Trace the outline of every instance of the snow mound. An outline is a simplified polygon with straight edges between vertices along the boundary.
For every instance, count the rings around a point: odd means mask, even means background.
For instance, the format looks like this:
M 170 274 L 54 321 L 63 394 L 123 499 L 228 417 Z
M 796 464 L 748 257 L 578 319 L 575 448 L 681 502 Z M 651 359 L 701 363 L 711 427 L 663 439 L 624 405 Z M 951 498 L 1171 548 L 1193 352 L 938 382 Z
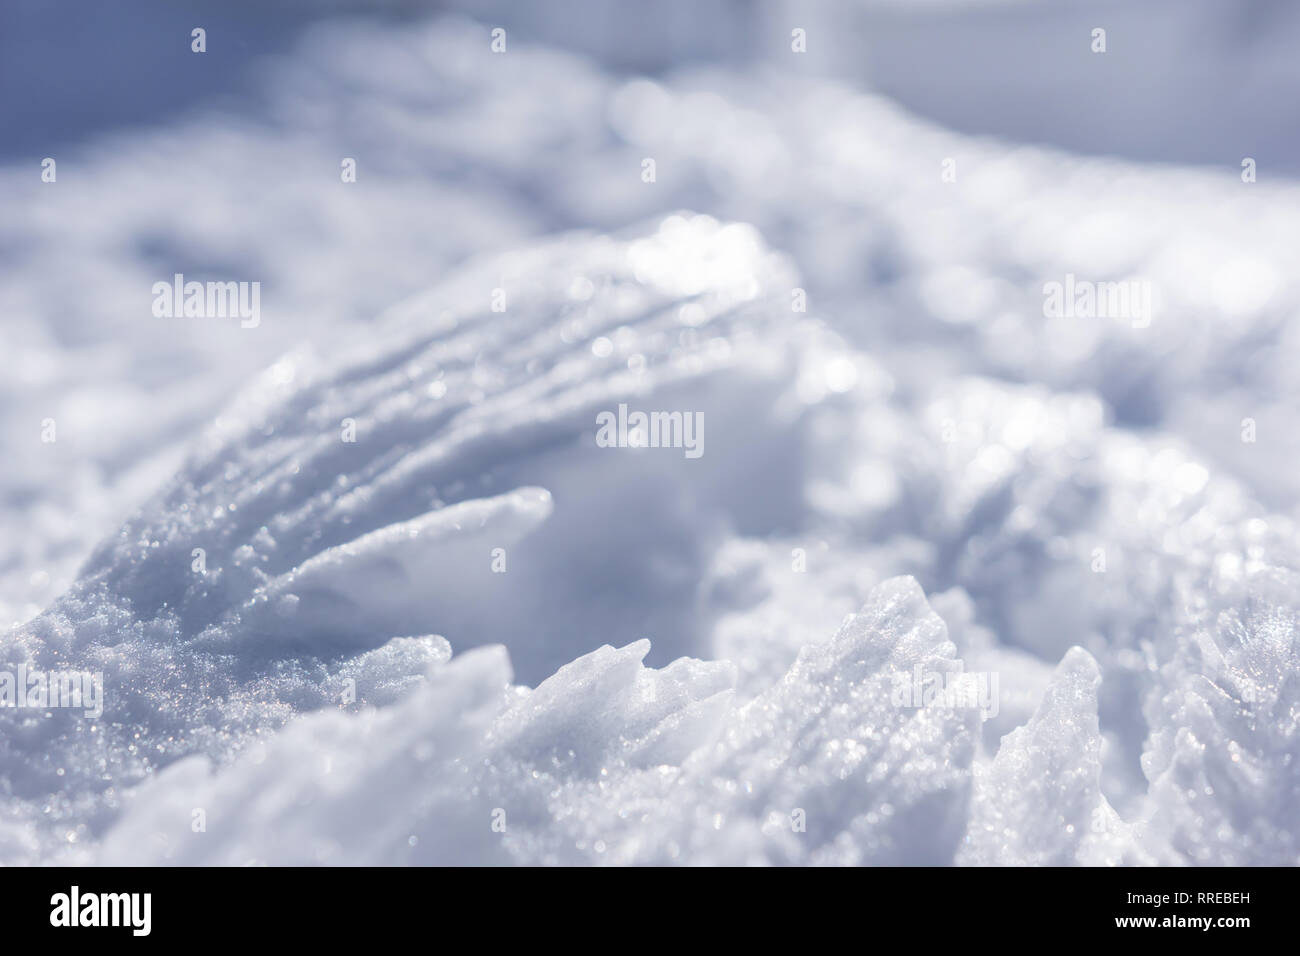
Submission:
M 949 861 L 964 831 L 979 713 L 969 709 L 897 706 L 890 691 L 896 677 L 918 666 L 947 673 L 959 668 L 942 622 L 929 608 L 915 580 L 900 578 L 883 583 L 830 640 L 805 652 L 775 687 L 748 704 L 735 705 L 731 665 L 682 659 L 659 671 L 642 666 L 647 643 L 597 650 L 564 667 L 534 690 L 511 687 L 507 657 L 501 648 L 482 648 L 431 669 L 428 680 L 396 706 L 353 717 L 328 711 L 308 716 L 214 775 L 201 759 L 180 762 L 140 789 L 103 845 L 103 858 L 134 863 L 230 864 L 275 863 L 887 863 Z M 205 830 L 193 829 L 196 810 L 204 813 Z
M 1300 580 L 1294 572 L 1269 567 L 1244 575 L 1241 563 L 1224 554 L 1211 589 L 1189 597 L 1187 610 L 1177 630 L 1179 649 L 1160 669 L 1160 690 L 1147 696 L 1144 711 L 1152 730 L 1142 757 L 1142 768 L 1151 782 L 1150 828 L 1168 848 L 1167 858 L 1216 865 L 1295 865 L 1300 856 L 1300 826 L 1295 823 L 1295 799 L 1300 790 L 1300 712 L 1300 630 L 1295 597 Z
M 162 766 L 196 752 L 222 761 L 296 714 L 351 697 L 359 705 L 391 702 L 427 664 L 447 660 L 449 647 L 431 631 L 457 633 L 459 648 L 506 639 L 534 680 L 597 643 L 602 613 L 634 628 L 645 624 L 620 607 L 596 607 L 587 621 L 575 597 L 569 617 L 541 612 L 563 588 L 585 593 L 605 569 L 669 589 L 684 586 L 673 550 L 687 546 L 735 473 L 766 454 L 754 441 L 749 405 L 754 395 L 785 389 L 793 326 L 779 323 L 795 278 L 786 264 L 764 249 L 753 230 L 695 216 L 671 216 L 651 232 L 625 240 L 578 235 L 470 266 L 454 280 L 395 310 L 338 356 L 319 357 L 306 350 L 282 359 L 218 417 L 174 479 L 92 555 L 73 588 L 42 615 L 10 633 L 0 663 L 20 667 L 101 672 L 105 686 L 104 717 L 91 722 L 61 711 L 0 710 L 5 730 L 0 772 L 17 821 L 36 828 L 30 847 L 73 847 L 93 836 L 127 787 Z M 704 415 L 708 456 L 692 461 L 676 449 L 596 447 L 596 415 L 625 403 Z M 638 484 L 654 489 L 640 504 L 665 518 L 642 532 L 646 550 L 627 554 L 629 537 L 613 540 L 600 529 L 623 518 L 623 495 Z M 522 543 L 547 523 L 559 528 L 530 552 Z M 653 611 L 663 592 L 641 598 Z
M 509 57 L 491 55 L 486 25 L 441 19 L 425 24 L 323 24 L 269 68 L 264 100 L 88 142 L 47 189 L 25 161 L 0 171 L 7 202 L 0 243 L 20 267 L 0 291 L 9 330 L 0 385 L 6 515 L 0 542 L 0 612 L 25 622 L 0 641 L 0 664 L 103 673 L 102 719 L 60 709 L 0 710 L 0 861 L 1295 863 L 1300 853 L 1296 768 L 1297 653 L 1296 282 L 1290 277 L 1300 193 L 1262 157 L 1259 183 L 1243 183 L 1236 163 L 1198 170 L 1141 165 L 953 134 L 840 82 L 791 73 L 783 19 L 779 61 L 627 79 L 512 37 Z M 145 291 L 182 264 L 187 273 L 263 279 L 268 314 L 254 334 L 210 323 L 151 323 Z M 596 444 L 595 415 L 623 406 L 703 415 L 704 454 Z M 1148 282 L 1152 308 L 1122 319 L 1045 315 L 1045 282 Z M 931 686 L 988 692 L 984 707 L 926 702 Z M 33 455 L 33 422 L 57 418 L 60 439 Z M 372 315 L 437 276 L 441 284 L 372 321 Z M 358 183 L 338 183 L 341 156 L 360 157 Z M 256 193 L 272 168 L 310 171 Z M 657 159 L 657 182 L 640 181 L 643 157 Z
M 976 777 L 974 806 L 969 831 L 958 860 L 973 865 L 1110 865 L 1140 861 L 1123 857 L 1124 844 L 1115 837 L 1118 818 L 1100 791 L 1100 745 L 1096 689 L 1102 677 L 1095 661 L 1083 650 L 1075 647 L 1060 663 L 1041 705 L 1029 722 L 1006 736 L 991 766 Z

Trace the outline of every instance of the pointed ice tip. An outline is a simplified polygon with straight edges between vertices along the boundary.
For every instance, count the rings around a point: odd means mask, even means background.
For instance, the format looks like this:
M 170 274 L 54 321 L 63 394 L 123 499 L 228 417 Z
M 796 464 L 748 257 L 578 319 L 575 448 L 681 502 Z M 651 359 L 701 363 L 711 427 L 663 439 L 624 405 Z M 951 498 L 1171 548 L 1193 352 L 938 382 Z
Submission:
M 1095 659 L 1087 650 L 1077 644 L 1068 649 L 1053 674 L 1053 680 L 1067 677 L 1082 681 L 1091 681 L 1093 688 L 1100 682 L 1101 678 L 1100 668 Z
M 859 616 L 868 616 L 876 622 L 886 618 L 902 620 L 908 618 L 920 620 L 933 619 L 946 636 L 946 625 L 932 609 L 923 589 L 914 576 L 900 575 L 881 582 L 871 590 Z
M 934 653 L 950 658 L 954 650 L 948 639 L 946 624 L 931 608 L 921 587 L 913 576 L 903 575 L 885 580 L 872 588 L 859 612 L 845 618 L 829 643 L 806 645 L 800 652 L 800 659 L 807 663 L 830 656 L 842 662 L 852 661 L 870 668 L 878 666 L 885 657 L 899 666 L 908 665 Z
M 647 638 L 641 638 L 626 645 L 618 650 L 622 652 L 627 652 L 634 655 L 637 659 L 643 660 L 649 652 L 651 648 L 651 641 Z
M 928 604 L 924 591 L 914 576 L 910 575 L 900 575 L 885 580 L 873 588 L 871 600 L 878 596 L 891 600 L 896 600 L 908 603 L 919 601 Z
M 1067 711 L 1079 711 L 1081 707 L 1095 718 L 1097 706 L 1097 689 L 1101 681 L 1101 674 L 1097 662 L 1087 650 L 1077 645 L 1069 649 L 1053 672 L 1048 687 L 1030 723 L 1036 723 L 1052 712 L 1059 712 L 1063 708 Z

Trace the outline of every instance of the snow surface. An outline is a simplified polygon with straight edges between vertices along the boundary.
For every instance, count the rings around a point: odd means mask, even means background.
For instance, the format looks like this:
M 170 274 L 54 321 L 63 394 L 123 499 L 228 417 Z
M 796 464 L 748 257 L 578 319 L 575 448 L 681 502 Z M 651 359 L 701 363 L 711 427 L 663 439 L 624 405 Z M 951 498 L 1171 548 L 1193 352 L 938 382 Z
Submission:
M 0 863 L 354 863 L 1293 864 L 1300 860 L 1300 721 L 1295 384 L 1299 189 L 1284 180 L 1243 184 L 1236 170 L 1151 165 L 961 135 L 838 80 L 762 63 L 625 78 L 572 55 L 520 44 L 492 58 L 484 24 L 445 18 L 422 24 L 324 23 L 263 69 L 265 95 L 90 139 L 60 159 L 58 185 L 41 184 L 26 161 L 0 167 L 7 345 L 0 381 L 0 438 L 6 451 L 0 609 L 17 626 L 0 640 L 0 671 L 20 665 L 103 672 L 105 715 L 0 709 Z M 148 289 L 175 271 L 262 279 L 265 315 L 258 329 L 150 316 Z M 1151 325 L 1042 317 L 1042 284 L 1068 274 L 1151 280 L 1159 298 Z M 618 406 L 703 411 L 705 453 L 596 447 L 595 414 Z M 923 672 L 998 676 L 998 709 L 898 705 L 897 679 Z M 356 187 L 337 183 L 339 156 L 360 156 Z M 36 444 L 44 417 L 58 420 L 58 442 Z M 658 182 L 639 182 L 644 155 L 657 158 Z M 958 183 L 940 182 L 943 158 L 957 158 Z M 808 314 L 791 310 L 793 289 L 808 290 Z M 1241 442 L 1242 418 L 1258 423 L 1258 442 Z

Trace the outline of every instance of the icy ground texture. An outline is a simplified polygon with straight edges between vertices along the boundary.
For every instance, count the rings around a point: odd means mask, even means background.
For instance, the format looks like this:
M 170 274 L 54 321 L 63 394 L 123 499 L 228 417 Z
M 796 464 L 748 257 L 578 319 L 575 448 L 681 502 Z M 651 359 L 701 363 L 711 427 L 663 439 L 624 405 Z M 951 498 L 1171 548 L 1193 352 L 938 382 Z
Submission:
M 574 58 L 522 48 L 492 60 L 480 24 L 324 27 L 271 69 L 267 103 L 90 143 L 43 192 L 28 168 L 5 168 L 1 251 L 21 268 L 0 290 L 7 328 L 0 424 L 7 453 L 0 601 L 21 625 L 0 640 L 0 664 L 103 670 L 105 718 L 0 710 L 0 861 L 1294 863 L 1300 858 L 1295 429 L 1297 189 L 1222 172 L 1158 169 L 972 140 L 922 124 L 881 99 L 776 69 L 619 81 Z M 261 327 L 153 321 L 145 291 L 175 270 L 264 280 Z M 1043 319 L 1041 285 L 1065 275 L 1150 278 L 1160 298 L 1152 325 Z M 704 454 L 595 447 L 594 417 L 617 406 L 704 412 Z M 998 675 L 998 710 L 897 706 L 892 680 L 916 669 Z M 336 184 L 340 155 L 363 156 L 356 190 Z M 56 417 L 60 442 L 33 452 L 34 423 Z M 371 315 L 436 280 L 436 287 L 373 321 Z M 639 182 L 642 156 L 658 158 L 658 183 Z M 791 312 L 793 287 L 809 290 L 810 315 Z M 957 158 L 958 183 L 939 182 L 942 158 Z M 492 288 L 507 290 L 508 311 L 489 312 Z M 1240 442 L 1244 417 L 1258 422 L 1259 442 Z

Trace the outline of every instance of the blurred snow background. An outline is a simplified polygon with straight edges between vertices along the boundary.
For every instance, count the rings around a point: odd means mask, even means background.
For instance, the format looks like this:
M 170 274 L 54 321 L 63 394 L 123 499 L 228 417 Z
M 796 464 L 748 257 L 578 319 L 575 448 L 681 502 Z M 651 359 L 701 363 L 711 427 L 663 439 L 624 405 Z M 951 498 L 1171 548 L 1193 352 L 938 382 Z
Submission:
M 1296 475 L 1297 143 L 1299 10 L 1284 1 L 769 3 L 134 3 L 125 8 L 13 0 L 0 13 L 0 312 L 2 316 L 0 619 L 14 622 L 6 658 L 97 663 L 129 685 L 96 744 L 58 721 L 15 722 L 1 759 L 4 859 L 26 863 L 70 847 L 79 859 L 600 862 L 1297 862 Z M 480 387 L 496 412 L 437 480 L 485 485 L 438 495 L 411 479 L 393 504 L 337 505 L 370 531 L 457 502 L 510 516 L 521 483 L 550 491 L 555 531 L 532 537 L 539 572 L 515 560 L 509 601 L 455 577 L 465 596 L 427 606 L 381 587 L 366 639 L 256 653 L 261 625 L 227 616 L 270 584 L 236 571 L 215 594 L 187 592 L 131 546 L 160 547 L 184 568 L 195 536 L 213 532 L 178 509 L 262 496 L 263 440 L 231 426 L 233 398 L 269 366 L 272 385 L 309 390 L 241 398 L 283 433 L 334 414 L 334 384 L 373 381 L 358 352 L 426 347 L 380 313 L 433 285 L 436 311 L 484 311 L 493 283 L 509 272 L 546 290 L 516 332 L 523 343 L 568 321 L 574 271 L 589 271 L 614 360 L 651 366 L 650 390 L 711 408 L 707 477 L 545 457 L 534 443 L 579 439 L 600 369 L 581 334 L 563 338 L 590 377 L 568 381 L 539 424 L 501 423 L 536 372 L 498 339 L 467 337 L 505 371 L 484 385 L 470 372 L 456 401 Z M 552 237 L 577 229 L 636 242 L 688 241 L 759 285 L 752 316 L 689 315 L 728 350 L 722 362 L 702 338 L 663 346 L 659 324 L 623 307 L 686 308 L 695 293 L 633 271 L 604 245 Z M 953 661 L 1001 675 L 1002 711 L 984 722 L 881 707 L 878 668 Z M 263 282 L 262 324 L 154 319 L 150 286 L 173 275 Z M 1158 298 L 1152 323 L 1043 317 L 1043 283 L 1066 277 L 1149 280 Z M 279 571 L 301 573 L 312 550 L 349 540 L 290 501 L 273 505 L 294 519 L 264 542 L 253 524 L 222 535 Z M 361 392 L 391 429 L 369 466 L 427 447 L 406 431 L 401 389 L 385 378 Z M 360 674 L 378 711 L 322 714 L 342 673 Z M 191 838 L 190 810 L 203 805 L 229 822 L 206 843 Z M 701 345 L 698 386 L 657 372 Z M 502 842 L 484 821 L 503 804 L 519 822 Z M 580 659 L 528 698 L 521 691 L 603 644 L 632 647 Z M 457 563 L 405 564 L 413 588 Z M 810 813 L 806 840 L 775 824 L 797 807 Z M 198 706 L 188 680 L 220 687 L 213 710 Z M 343 767 L 328 785 L 315 778 L 322 753 Z M 341 158 L 358 159 L 358 183 L 339 183 Z M 789 313 L 793 287 L 807 290 L 808 315 Z M 208 53 L 190 53 L 192 27 L 207 29 Z M 1107 29 L 1107 53 L 1090 52 L 1092 28 Z M 431 395 L 426 365 L 404 387 Z M 403 786 L 384 784 L 425 748 Z M 58 182 L 40 182 L 45 156 L 58 160 Z M 488 48 L 495 26 L 509 35 L 504 56 Z M 1258 183 L 1241 181 L 1242 158 L 1258 161 Z M 807 31 L 807 53 L 791 52 L 791 29 Z M 645 156 L 656 158 L 657 182 L 640 181 Z M 57 421 L 58 442 L 40 442 L 44 419 Z M 132 733 L 158 748 L 141 758 Z

